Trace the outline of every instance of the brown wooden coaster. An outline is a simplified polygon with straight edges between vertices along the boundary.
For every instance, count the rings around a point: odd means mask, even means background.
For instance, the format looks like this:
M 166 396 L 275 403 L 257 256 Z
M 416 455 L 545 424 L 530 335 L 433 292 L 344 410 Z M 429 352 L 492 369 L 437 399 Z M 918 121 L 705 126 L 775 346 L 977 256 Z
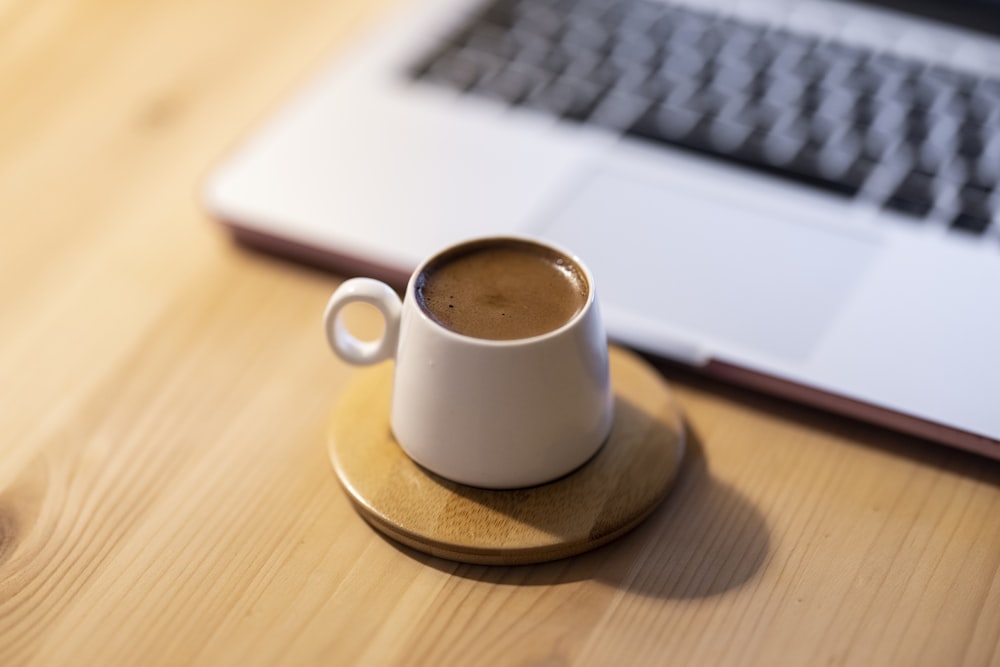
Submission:
M 389 424 L 392 364 L 384 364 L 358 374 L 334 409 L 329 430 L 329 449 L 335 472 L 362 517 L 384 534 L 421 552 L 462 562 L 499 565 L 536 563 L 575 555 L 608 543 L 638 525 L 666 495 L 676 476 L 684 449 L 684 433 L 680 410 L 668 386 L 655 370 L 634 354 L 612 347 L 609 361 L 615 396 L 615 421 L 608 440 L 591 460 L 565 477 L 540 486 L 511 490 L 489 490 L 453 483 L 415 464 L 394 441 Z

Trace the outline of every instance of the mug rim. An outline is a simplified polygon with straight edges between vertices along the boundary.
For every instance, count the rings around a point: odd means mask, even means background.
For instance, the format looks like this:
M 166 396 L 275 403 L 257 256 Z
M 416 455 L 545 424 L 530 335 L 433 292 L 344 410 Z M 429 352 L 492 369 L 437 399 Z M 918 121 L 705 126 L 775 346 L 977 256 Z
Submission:
M 535 343 L 554 338 L 575 327 L 582 318 L 593 309 L 596 298 L 595 283 L 590 269 L 576 254 L 553 242 L 527 235 L 509 234 L 475 236 L 455 242 L 439 250 L 422 261 L 412 273 L 406 288 L 406 300 L 413 300 L 413 306 L 423 321 L 429 323 L 442 333 L 459 341 L 480 344 L 490 347 L 513 347 Z M 569 319 L 558 327 L 544 333 L 528 337 L 508 339 L 496 339 L 482 338 L 460 333 L 448 328 L 433 318 L 421 305 L 416 296 L 416 282 L 427 266 L 446 255 L 468 246 L 492 242 L 506 242 L 519 242 L 544 248 L 570 259 L 583 274 L 587 284 L 587 298 L 581 308 Z

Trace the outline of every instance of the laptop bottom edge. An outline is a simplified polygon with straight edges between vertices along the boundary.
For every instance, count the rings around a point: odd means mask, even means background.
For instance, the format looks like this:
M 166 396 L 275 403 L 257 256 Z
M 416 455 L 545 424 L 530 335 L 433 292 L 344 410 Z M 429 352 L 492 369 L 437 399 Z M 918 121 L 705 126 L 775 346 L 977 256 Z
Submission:
M 759 372 L 734 364 L 713 359 L 697 370 L 706 375 L 729 383 L 861 421 L 998 460 L 1000 460 L 1000 441 L 911 415 Z

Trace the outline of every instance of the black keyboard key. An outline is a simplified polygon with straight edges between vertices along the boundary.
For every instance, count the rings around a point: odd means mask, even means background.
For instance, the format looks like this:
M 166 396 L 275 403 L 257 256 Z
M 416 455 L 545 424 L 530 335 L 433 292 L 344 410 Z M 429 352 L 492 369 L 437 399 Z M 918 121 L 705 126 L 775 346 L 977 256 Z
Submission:
M 468 90 L 478 82 L 491 76 L 502 67 L 502 63 L 487 55 L 479 53 L 472 53 L 456 49 L 447 49 L 424 66 L 421 71 L 415 72 L 415 76 L 460 90 Z
M 807 126 L 807 134 L 809 141 L 819 145 L 823 145 L 832 140 L 844 136 L 850 132 L 850 125 L 840 120 L 830 118 L 820 115 L 811 115 L 803 113 L 802 117 L 803 121 Z
M 875 112 L 871 119 L 869 127 L 872 130 L 888 133 L 900 133 L 904 131 L 907 114 L 909 109 L 903 105 L 894 101 L 888 101 L 883 103 L 876 103 Z
M 527 4 L 518 8 L 515 28 L 520 31 L 529 32 L 548 38 L 554 38 L 563 29 L 564 21 L 564 16 L 561 10 L 542 4 Z
M 562 110 L 557 113 L 564 119 L 575 121 L 585 121 L 591 114 L 604 95 L 604 90 L 588 81 L 566 77 L 562 77 L 536 93 L 536 96 L 541 96 L 552 101 Z
M 970 118 L 976 122 L 981 123 L 985 122 L 996 115 L 1000 110 L 1000 96 L 995 97 L 985 91 L 988 89 L 980 87 L 974 90 L 969 96 L 967 102 L 968 113 Z
M 676 145 L 680 143 L 703 118 L 700 114 L 685 108 L 664 104 L 650 108 L 629 128 L 626 133 L 633 136 L 657 142 L 667 143 Z
M 648 83 L 654 78 L 655 71 L 643 66 L 634 66 L 622 71 L 610 87 L 612 91 L 645 97 L 648 101 L 655 101 L 657 98 L 650 96 Z
M 661 68 L 665 71 L 674 75 L 683 76 L 692 80 L 703 77 L 703 74 L 707 68 L 710 61 L 704 57 L 696 53 L 679 49 L 675 50 L 672 49 L 665 52 Z
M 727 37 L 717 26 L 713 26 L 702 33 L 697 42 L 697 48 L 703 54 L 713 56 L 718 52 L 726 41 Z
M 703 88 L 696 91 L 690 96 L 680 101 L 679 105 L 703 115 L 717 115 L 722 109 L 733 97 L 724 91 L 717 90 L 712 88 Z
M 558 39 L 563 45 L 602 53 L 606 53 L 614 45 L 607 27 L 590 18 L 574 16 L 569 16 L 568 24 Z
M 930 141 L 926 141 L 914 150 L 921 170 L 928 173 L 933 173 L 950 178 L 955 178 L 954 168 L 955 157 L 952 145 Z
M 862 152 L 864 156 L 871 160 L 878 162 L 884 161 L 898 142 L 898 137 L 893 133 L 888 133 L 872 129 L 860 132 L 855 131 L 853 134 L 860 138 Z
M 821 152 L 815 145 L 807 144 L 788 163 L 788 168 L 797 173 L 800 179 L 807 182 L 816 182 L 826 180 L 826 176 L 822 164 Z
M 762 166 L 775 168 L 798 175 L 797 169 L 792 165 L 793 161 L 806 144 L 805 137 L 794 133 L 781 133 L 773 131 L 764 136 Z
M 743 92 L 751 88 L 757 79 L 758 73 L 755 69 L 742 63 L 734 62 L 719 63 L 712 73 L 709 85 L 716 89 L 737 92 Z
M 753 29 L 749 26 L 742 26 L 730 20 L 723 25 L 722 29 L 726 35 L 726 39 L 715 54 L 715 58 L 723 62 L 751 64 L 747 61 L 747 56 L 759 43 L 762 31 Z
M 697 123 L 684 135 L 677 140 L 678 145 L 691 150 L 708 154 L 716 154 L 718 150 L 713 141 L 713 135 L 711 127 L 712 123 L 711 119 L 704 118 Z
M 762 71 L 772 63 L 776 55 L 773 49 L 767 44 L 762 41 L 757 41 L 748 47 L 746 51 L 740 57 L 740 61 L 760 71 Z
M 605 90 L 616 84 L 624 73 L 620 65 L 606 60 L 589 69 L 568 67 L 566 72 L 576 75 Z
M 788 54 L 796 59 L 803 57 L 820 44 L 819 38 L 785 29 L 774 29 L 766 32 L 762 37 L 762 42 L 767 43 L 776 54 Z
M 588 121 L 606 128 L 622 131 L 633 124 L 637 118 L 650 107 L 650 102 L 642 97 L 625 93 L 612 92 L 604 96 L 595 108 Z
M 516 0 L 500 0 L 490 4 L 479 16 L 477 20 L 482 22 L 489 23 L 502 27 L 509 27 L 514 25 L 518 18 L 518 13 L 517 9 L 518 3 Z
M 763 99 L 772 104 L 783 107 L 798 105 L 799 101 L 806 95 L 807 85 L 793 77 L 779 77 L 771 75 L 765 82 L 766 87 L 763 93 Z
M 550 69 L 548 60 L 554 51 L 553 44 L 540 37 L 525 33 L 512 33 L 512 40 L 515 46 L 511 61 L 546 69 Z
M 604 62 L 604 55 L 591 51 L 579 46 L 558 44 L 552 52 L 564 55 L 567 62 L 561 73 L 578 77 L 585 76 L 590 72 L 601 66 Z
M 671 48 L 692 52 L 700 52 L 699 43 L 711 25 L 711 20 L 706 16 L 687 11 L 675 13 L 671 18 L 673 22 L 671 41 Z
M 709 135 L 711 148 L 724 156 L 728 155 L 739 149 L 747 141 L 754 131 L 751 127 L 727 118 L 716 118 L 709 121 L 702 121 Z
M 657 43 L 662 45 L 668 43 L 672 38 L 677 28 L 675 13 L 668 11 L 658 19 L 650 24 L 647 30 L 647 34 Z
M 767 132 L 760 130 L 753 130 L 747 137 L 741 145 L 729 152 L 729 156 L 736 162 L 744 165 L 767 165 L 767 160 L 765 146 L 766 142 Z M 763 166 L 762 169 L 767 169 Z
M 854 107 L 851 115 L 853 124 L 855 128 L 861 131 L 867 131 L 872 125 L 879 112 L 879 102 L 872 96 L 855 91 L 851 91 L 850 94 L 854 97 L 855 101 Z
M 960 132 L 958 139 L 958 154 L 971 160 L 976 160 L 983 152 L 985 142 L 982 133 L 976 128 L 965 126 Z
M 602 24 L 612 29 L 616 29 L 621 26 L 639 3 L 635 2 L 623 2 L 619 3 L 611 4 L 605 8 L 603 12 L 595 16 Z
M 979 181 L 996 184 L 1000 183 L 1000 125 L 993 132 L 990 141 L 985 147 L 976 164 L 975 177 Z
M 406 70 L 406 74 L 413 80 L 418 80 L 426 77 L 431 68 L 440 60 L 453 54 L 455 50 L 447 47 L 439 47 L 411 63 Z
M 467 49 L 487 54 L 501 60 L 508 60 L 516 53 L 516 45 L 509 32 L 498 26 L 486 24 L 479 26 L 466 36 L 459 38 Z
M 848 167 L 844 173 L 840 175 L 837 179 L 839 183 L 848 188 L 852 188 L 856 192 L 862 189 L 864 185 L 876 167 L 878 163 L 863 156 L 855 158 Z
M 790 73 L 800 79 L 806 82 L 815 82 L 824 78 L 829 68 L 829 63 L 823 58 L 818 56 L 813 52 L 803 58 L 791 68 Z
M 849 73 L 842 82 L 844 87 L 850 89 L 860 95 L 875 95 L 883 85 L 883 77 L 877 73 L 863 67 L 859 67 Z
M 648 28 L 657 22 L 665 15 L 667 8 L 658 2 L 637 2 L 631 6 L 630 11 L 625 12 L 614 27 L 619 39 L 626 39 L 631 35 L 640 34 L 648 35 Z
M 820 148 L 812 144 L 806 144 L 787 165 L 787 169 L 795 174 L 798 181 L 848 196 L 853 196 L 861 189 L 871 172 L 873 163 L 850 153 L 839 151 L 833 148 Z
M 951 228 L 957 230 L 977 235 L 981 234 L 987 230 L 991 223 L 991 219 L 987 216 L 972 214 L 962 211 L 955 216 L 950 224 Z
M 991 189 L 967 184 L 961 188 L 958 199 L 959 203 L 959 210 L 951 223 L 952 228 L 972 233 L 982 233 L 990 226 L 993 214 L 990 198 Z
M 922 144 L 930 135 L 937 122 L 937 117 L 932 113 L 926 110 L 912 110 L 905 119 L 905 134 L 908 142 L 915 145 Z
M 511 104 L 516 104 L 529 95 L 544 86 L 547 82 L 549 77 L 546 73 L 530 67 L 511 64 L 505 68 L 480 80 L 474 88 L 475 92 L 486 95 Z
M 737 114 L 737 118 L 741 121 L 759 130 L 766 132 L 771 130 L 779 121 L 785 112 L 781 107 L 769 103 L 765 101 L 757 101 L 747 105 Z
M 934 206 L 935 199 L 934 182 L 932 175 L 917 171 L 911 171 L 901 181 L 885 203 L 887 208 L 919 217 L 925 217 Z
M 941 88 L 948 88 L 963 95 L 968 95 L 974 90 L 978 82 L 978 78 L 975 74 L 961 72 L 957 70 L 938 65 L 930 65 L 919 72 L 919 78 L 933 86 Z
M 882 74 L 886 74 L 896 72 L 909 72 L 911 67 L 910 61 L 889 53 L 879 52 L 872 52 L 864 64 L 866 68 Z
M 640 35 L 626 41 L 620 41 L 613 45 L 608 56 L 611 61 L 621 64 L 624 69 L 631 65 L 647 65 L 653 61 L 658 54 L 658 49 L 655 43 L 650 39 Z
M 853 119 L 853 111 L 858 103 L 858 97 L 847 90 L 823 88 L 821 87 L 817 89 L 818 96 L 815 110 L 816 114 L 845 123 L 850 123 Z
M 755 130 L 756 126 L 753 122 L 748 122 L 742 117 L 745 110 L 751 106 L 751 99 L 744 94 L 736 93 L 728 93 L 726 101 L 716 114 L 717 118 L 730 122 L 734 122 Z
M 867 53 L 864 49 L 837 42 L 826 41 L 814 46 L 811 55 L 824 61 L 828 64 L 828 68 L 837 65 L 848 70 L 856 68 L 867 58 Z
M 545 70 L 554 75 L 558 75 L 563 74 L 572 62 L 572 56 L 560 48 L 553 46 L 546 52 L 540 60 L 533 62 L 529 59 L 524 60 L 530 64 L 534 64 L 540 68 Z
M 678 90 L 690 87 L 690 83 L 684 76 L 672 73 L 668 70 L 659 70 L 652 74 L 635 90 L 651 101 L 656 102 L 662 102 Z

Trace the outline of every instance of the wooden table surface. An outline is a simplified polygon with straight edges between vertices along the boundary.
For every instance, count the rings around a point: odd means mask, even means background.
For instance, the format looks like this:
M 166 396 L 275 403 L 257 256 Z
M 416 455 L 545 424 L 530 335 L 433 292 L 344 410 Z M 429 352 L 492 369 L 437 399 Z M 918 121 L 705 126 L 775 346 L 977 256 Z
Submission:
M 297 0 L 50 1 L 0 0 L 0 649 L 0 665 L 369 664 L 793 664 L 1000 664 L 1000 464 L 674 371 L 667 371 L 691 427 L 692 446 L 675 491 L 647 522 L 618 542 L 586 555 L 539 566 L 498 568 L 460 565 L 411 552 L 379 536 L 353 511 L 326 458 L 324 436 L 329 409 L 355 371 L 328 354 L 319 325 L 323 305 L 339 279 L 236 248 L 199 207 L 198 187 L 207 170 L 327 58 L 386 8 L 380 3 Z M 355 319 L 362 328 L 377 325 L 365 314 Z

